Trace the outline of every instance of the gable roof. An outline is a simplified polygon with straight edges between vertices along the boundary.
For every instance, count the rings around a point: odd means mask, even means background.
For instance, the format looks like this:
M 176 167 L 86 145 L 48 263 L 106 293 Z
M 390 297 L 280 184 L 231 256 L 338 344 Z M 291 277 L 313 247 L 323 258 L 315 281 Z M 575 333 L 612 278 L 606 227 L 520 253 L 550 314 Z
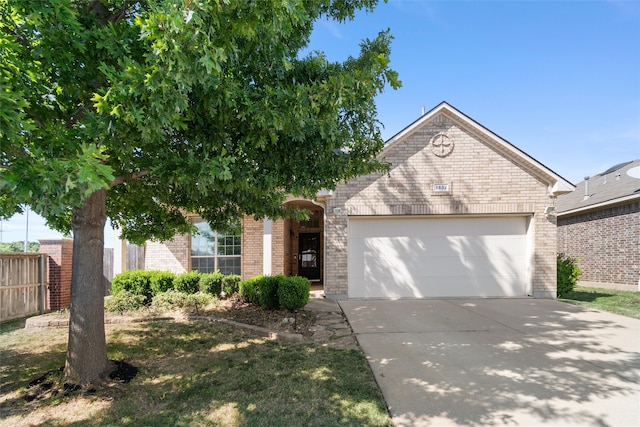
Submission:
M 575 192 L 559 197 L 557 203 L 558 215 L 562 215 L 606 207 L 616 204 L 634 200 L 640 200 L 640 158 L 618 164 L 594 176 L 584 180 L 577 184 Z
M 382 155 L 407 136 L 411 134 L 439 114 L 445 114 L 459 123 L 463 123 L 472 131 L 479 134 L 497 150 L 505 154 L 518 162 L 523 167 L 530 171 L 544 181 L 548 183 L 550 194 L 559 195 L 571 192 L 575 189 L 574 185 L 506 140 L 501 137 L 444 101 L 443 101 L 392 137 L 388 140 L 384 149 Z

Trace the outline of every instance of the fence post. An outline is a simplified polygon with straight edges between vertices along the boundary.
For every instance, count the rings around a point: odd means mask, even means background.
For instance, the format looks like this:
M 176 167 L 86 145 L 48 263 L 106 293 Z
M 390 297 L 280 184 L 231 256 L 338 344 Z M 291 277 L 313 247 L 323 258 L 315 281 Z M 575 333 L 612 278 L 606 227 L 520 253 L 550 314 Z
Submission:
M 45 260 L 46 254 L 40 254 L 39 261 L 39 284 L 40 282 L 39 291 L 39 297 L 40 305 L 39 310 L 40 314 L 43 314 L 45 310 L 45 290 L 44 281 L 45 273 L 44 275 L 45 264 Z

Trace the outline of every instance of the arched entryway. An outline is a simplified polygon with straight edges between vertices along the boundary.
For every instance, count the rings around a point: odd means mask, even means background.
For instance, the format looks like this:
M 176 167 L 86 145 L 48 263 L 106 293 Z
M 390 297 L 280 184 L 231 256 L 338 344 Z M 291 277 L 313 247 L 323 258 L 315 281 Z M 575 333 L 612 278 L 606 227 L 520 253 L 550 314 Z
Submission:
M 314 288 L 322 287 L 324 275 L 324 208 L 318 204 L 307 200 L 291 200 L 285 204 L 308 210 L 310 214 L 308 220 L 302 221 L 291 219 L 286 219 L 284 232 L 285 259 L 284 268 L 286 276 L 301 276 L 306 277 L 311 281 Z

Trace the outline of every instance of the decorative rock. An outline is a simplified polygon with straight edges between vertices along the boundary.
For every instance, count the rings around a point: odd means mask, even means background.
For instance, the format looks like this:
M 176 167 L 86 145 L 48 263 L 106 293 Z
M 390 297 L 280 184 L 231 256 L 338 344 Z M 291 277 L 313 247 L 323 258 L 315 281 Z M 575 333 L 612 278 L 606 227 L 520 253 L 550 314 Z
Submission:
M 311 339 L 316 342 L 325 342 L 329 340 L 333 335 L 333 332 L 328 330 L 324 330 L 316 332 L 312 335 Z
M 343 328 L 341 329 L 337 329 L 333 332 L 333 336 L 334 338 L 338 338 L 348 336 L 350 336 L 352 333 L 351 329 Z
M 349 335 L 337 340 L 332 340 L 330 346 L 334 348 L 343 349 L 357 349 L 359 348 L 356 340 L 352 335 Z
M 339 314 L 335 313 L 322 313 L 318 315 L 318 317 L 316 323 L 320 325 L 328 325 L 345 322 L 345 320 L 343 316 Z

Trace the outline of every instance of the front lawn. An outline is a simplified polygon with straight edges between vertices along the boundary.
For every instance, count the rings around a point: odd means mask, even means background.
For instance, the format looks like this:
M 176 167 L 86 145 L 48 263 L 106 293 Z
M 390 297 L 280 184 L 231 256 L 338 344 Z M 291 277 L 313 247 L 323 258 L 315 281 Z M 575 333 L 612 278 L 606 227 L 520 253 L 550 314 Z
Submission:
M 564 295 L 560 300 L 588 307 L 602 310 L 639 319 L 640 319 L 640 292 L 623 291 L 599 288 L 583 287 L 575 287 L 574 292 Z
M 0 426 L 41 425 L 128 425 L 165 426 L 169 425 L 264 426 L 392 426 L 384 402 L 363 354 L 355 350 L 339 350 L 308 343 L 290 343 L 271 341 L 225 325 L 201 321 L 183 322 L 162 322 L 107 325 L 108 357 L 114 360 L 122 360 L 138 368 L 138 375 L 128 383 L 113 381 L 94 387 L 76 390 L 63 384 L 57 369 L 64 365 L 68 329 L 23 330 L 14 323 L 0 325 Z M 53 371 L 43 383 L 28 389 L 27 384 L 49 371 Z

